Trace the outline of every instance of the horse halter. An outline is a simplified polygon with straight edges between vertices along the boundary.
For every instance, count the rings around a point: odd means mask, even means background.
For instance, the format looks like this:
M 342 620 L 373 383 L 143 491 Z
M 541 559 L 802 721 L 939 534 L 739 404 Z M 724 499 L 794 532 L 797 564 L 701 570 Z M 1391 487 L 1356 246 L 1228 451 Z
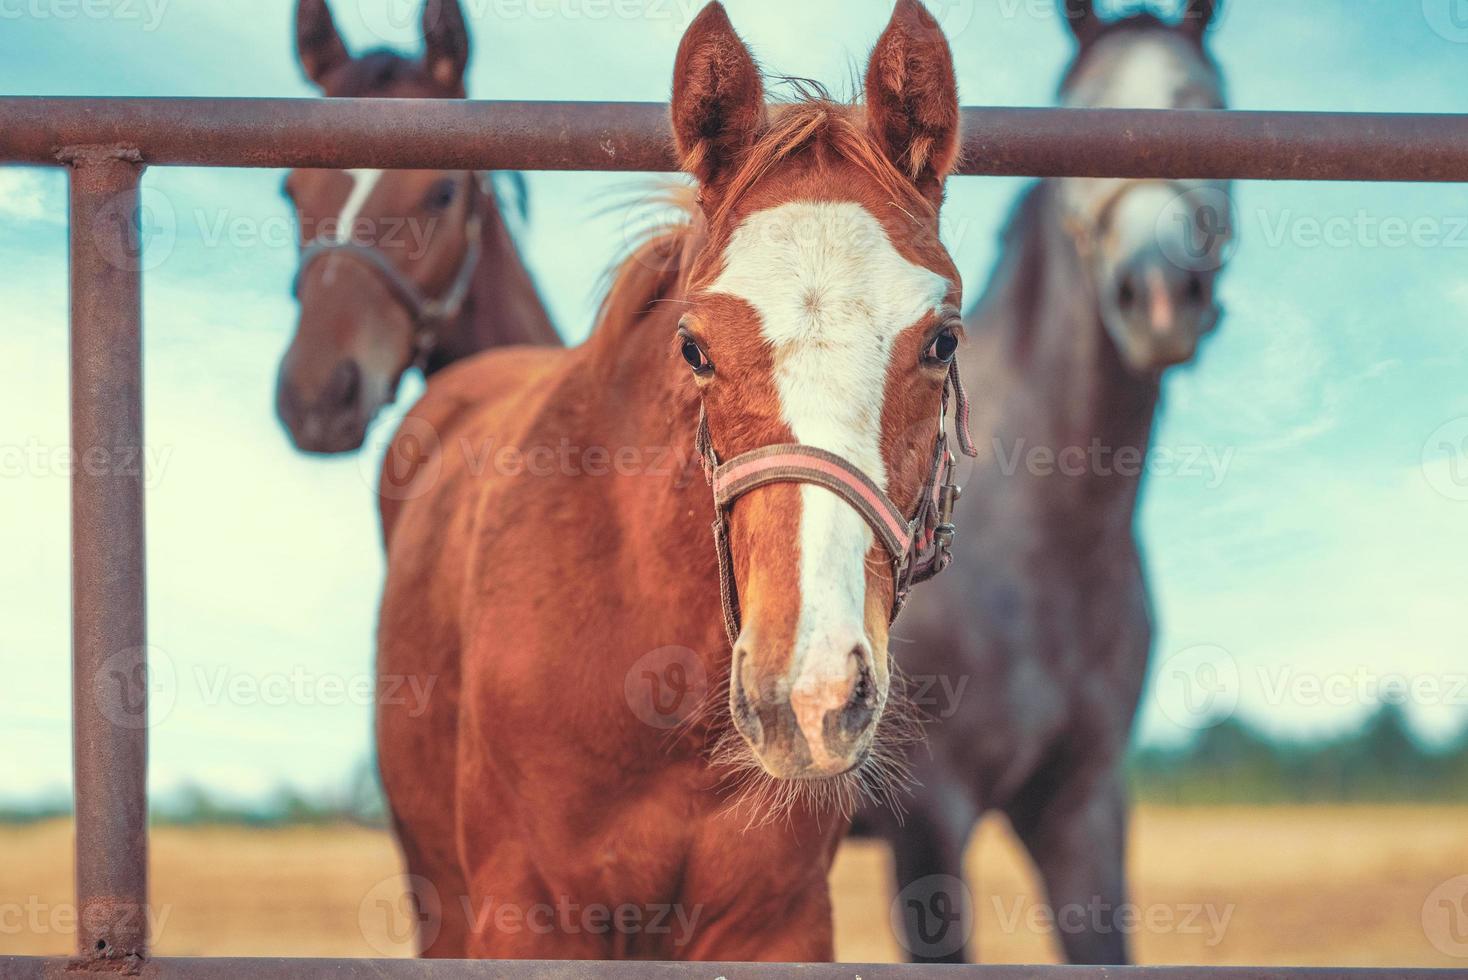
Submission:
M 1074 242 L 1078 253 L 1087 260 L 1093 260 L 1097 252 L 1097 241 L 1110 228 L 1115 212 L 1129 195 L 1146 187 L 1160 187 L 1172 191 L 1177 199 L 1182 199 L 1200 190 L 1199 183 L 1173 179 L 1159 178 L 1119 180 L 1115 187 L 1097 201 L 1088 211 L 1088 221 L 1084 221 L 1067 212 L 1063 222 L 1065 229 Z
M 472 197 L 465 224 L 466 248 L 457 271 L 447 290 L 437 298 L 430 297 L 379 248 L 336 237 L 320 237 L 304 245 L 292 293 L 299 301 L 305 276 L 314 263 L 324 257 L 337 255 L 357 261 L 374 274 L 411 318 L 414 328 L 414 365 L 421 368 L 439 341 L 440 330 L 458 316 L 467 300 L 483 250 L 482 237 L 483 210 L 477 199 Z M 470 174 L 470 190 L 477 187 L 481 195 L 492 194 L 483 177 L 477 180 Z
M 970 458 L 978 456 L 968 428 L 969 402 L 954 360 L 945 379 L 932 465 L 913 515 L 909 518 L 867 474 L 832 452 L 801 444 L 778 444 L 755 449 L 721 463 L 713 449 L 705 411 L 701 405 L 696 446 L 714 495 L 715 511 L 713 530 L 719 566 L 724 623 L 731 646 L 735 645 L 740 631 L 740 609 L 728 536 L 728 518 L 736 499 L 756 488 L 777 483 L 813 484 L 830 490 L 855 509 L 869 525 L 889 555 L 893 575 L 894 595 L 889 622 L 896 620 L 913 586 L 938 574 L 952 562 L 951 546 L 955 531 L 951 514 L 962 489 L 953 483 L 954 457 L 948 448 L 946 426 L 950 396 L 956 401 L 955 426 L 961 451 Z

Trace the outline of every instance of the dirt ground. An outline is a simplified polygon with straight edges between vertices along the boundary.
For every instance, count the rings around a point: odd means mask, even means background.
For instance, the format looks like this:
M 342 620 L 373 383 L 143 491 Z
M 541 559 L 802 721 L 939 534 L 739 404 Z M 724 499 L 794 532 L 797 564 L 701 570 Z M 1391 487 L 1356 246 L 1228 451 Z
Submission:
M 1145 964 L 1432 966 L 1468 968 L 1468 809 L 1423 807 L 1143 809 L 1134 818 L 1131 855 L 1136 955 Z M 266 830 L 160 828 L 152 834 L 155 950 L 170 955 L 408 955 L 405 924 L 382 913 L 397 908 L 402 890 L 394 847 L 386 834 L 353 828 Z M 66 821 L 0 829 L 0 953 L 65 954 L 71 947 L 71 830 Z M 968 857 L 980 954 L 988 962 L 1055 962 L 1056 953 L 1034 874 L 1002 822 L 985 823 Z M 838 956 L 849 962 L 891 961 L 902 954 L 890 925 L 890 866 L 885 847 L 859 841 L 845 845 L 833 875 Z

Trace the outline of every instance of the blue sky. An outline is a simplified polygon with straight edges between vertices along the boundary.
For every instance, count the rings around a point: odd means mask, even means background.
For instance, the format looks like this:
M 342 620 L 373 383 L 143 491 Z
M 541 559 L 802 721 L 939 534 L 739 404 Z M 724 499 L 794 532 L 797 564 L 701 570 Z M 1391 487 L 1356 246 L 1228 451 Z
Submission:
M 1236 184 L 1240 247 L 1222 285 L 1228 316 L 1196 364 L 1169 377 L 1157 446 L 1166 454 L 1150 483 L 1141 518 L 1158 611 L 1157 679 L 1142 710 L 1144 738 L 1174 740 L 1196 725 L 1187 685 L 1213 683 L 1214 705 L 1284 733 L 1323 734 L 1350 726 L 1373 706 L 1383 685 L 1405 682 L 1408 713 L 1422 735 L 1439 740 L 1461 729 L 1468 700 L 1463 558 L 1468 548 L 1468 189 L 1463 186 Z M 272 376 L 295 319 L 288 288 L 296 261 L 278 171 L 151 170 L 145 200 L 172 217 L 176 235 L 150 247 L 145 299 L 151 639 L 160 693 L 152 744 L 155 789 L 192 781 L 248 797 L 287 781 L 308 788 L 336 785 L 368 749 L 371 713 L 358 689 L 371 675 L 372 627 L 382 571 L 371 482 L 391 418 L 380 422 L 363 457 L 312 461 L 291 451 L 271 412 Z M 69 784 L 65 191 L 59 172 L 0 168 L 0 623 L 0 728 L 9 798 L 63 790 Z M 312 96 L 294 63 L 291 0 L 93 0 L 0 0 L 0 91 L 6 94 Z M 1468 31 L 1449 16 L 1451 0 L 1234 0 L 1213 40 L 1237 108 L 1468 112 Z M 480 98 L 664 100 L 675 46 L 698 0 L 464 0 L 476 42 L 468 88 Z M 625 244 L 628 220 L 604 206 L 641 186 L 636 176 L 532 174 L 528 259 L 564 335 L 577 340 L 587 331 L 602 271 Z M 965 103 L 1046 105 L 1069 54 L 1069 39 L 1045 0 L 937 0 L 953 41 Z M 727 0 L 731 16 L 768 69 L 845 84 L 891 12 L 887 0 Z M 951 185 L 947 238 L 974 294 L 995 257 L 994 234 L 1023 180 L 964 178 Z M 342 0 L 336 19 L 353 47 L 417 44 L 396 0 Z M 1218 467 L 1183 465 L 1197 455 Z

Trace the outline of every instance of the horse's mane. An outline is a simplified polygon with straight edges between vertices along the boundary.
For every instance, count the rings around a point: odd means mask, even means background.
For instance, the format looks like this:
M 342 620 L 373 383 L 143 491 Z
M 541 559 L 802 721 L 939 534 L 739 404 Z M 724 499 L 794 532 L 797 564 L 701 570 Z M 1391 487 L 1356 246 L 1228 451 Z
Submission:
M 718 207 L 706 222 L 695 189 L 681 185 L 670 186 L 659 202 L 675 206 L 683 219 L 650 230 L 609 273 L 610 284 L 597 318 L 597 330 L 605 324 L 625 323 L 648 313 L 658 302 L 672 299 L 687 287 L 686 277 L 709 222 L 721 228 L 741 196 L 779 164 L 804 151 L 813 154 L 818 161 L 832 159 L 855 165 L 878 184 L 896 207 L 916 221 L 923 220 L 936 227 L 936 208 L 889 159 L 868 128 L 863 107 L 834 101 L 812 81 L 789 79 L 798 96 L 794 101 L 771 104 L 767 125 L 721 190 Z M 686 170 L 696 161 L 684 160 Z
M 671 298 L 679 291 L 683 270 L 690 263 L 696 243 L 702 239 L 703 222 L 695 188 L 682 184 L 669 184 L 653 197 L 656 202 L 672 208 L 676 216 L 672 222 L 653 226 L 608 273 L 609 284 L 599 309 L 593 334 L 599 333 L 605 324 L 629 323 L 649 313 L 659 301 Z

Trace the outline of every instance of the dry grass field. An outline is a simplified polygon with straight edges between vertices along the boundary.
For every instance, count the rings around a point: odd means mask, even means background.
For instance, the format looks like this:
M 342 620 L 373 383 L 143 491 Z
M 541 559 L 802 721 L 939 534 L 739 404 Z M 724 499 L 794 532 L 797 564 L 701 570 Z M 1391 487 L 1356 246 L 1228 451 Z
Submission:
M 1142 963 L 1294 965 L 1428 965 L 1468 968 L 1468 877 L 1468 834 L 1468 810 L 1447 807 L 1259 808 L 1175 809 L 1143 807 L 1134 818 L 1131 859 L 1138 910 L 1135 948 Z M 156 951 L 173 955 L 408 955 L 380 911 L 400 897 L 396 854 L 386 834 L 353 828 L 266 830 L 161 828 L 152 835 Z M 0 953 L 61 954 L 70 951 L 71 841 L 67 822 L 0 829 Z M 1002 822 L 985 824 L 969 855 L 982 956 L 990 962 L 1054 962 L 1053 938 L 1033 915 L 1040 895 L 1032 872 Z M 890 887 L 887 853 L 879 846 L 860 842 L 846 845 L 834 874 L 838 954 L 845 961 L 885 961 L 900 957 L 889 923 Z

